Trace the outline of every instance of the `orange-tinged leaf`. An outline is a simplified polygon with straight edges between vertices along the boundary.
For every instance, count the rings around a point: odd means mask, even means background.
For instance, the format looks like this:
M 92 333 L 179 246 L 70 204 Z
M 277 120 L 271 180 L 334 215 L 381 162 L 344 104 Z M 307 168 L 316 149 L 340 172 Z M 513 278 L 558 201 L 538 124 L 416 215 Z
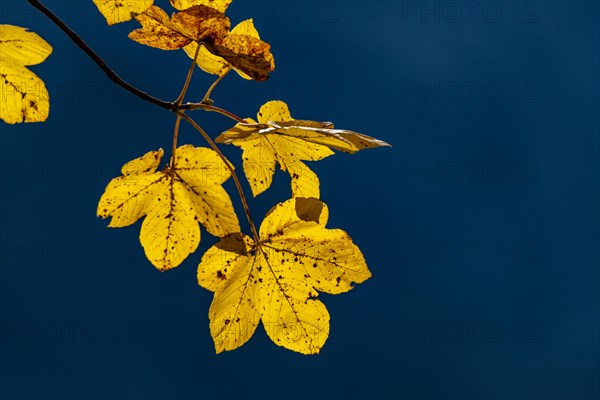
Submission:
M 219 11 L 210 7 L 203 5 L 198 5 L 174 14 L 171 20 L 176 29 L 187 37 L 199 42 L 204 41 L 211 43 L 215 42 L 219 42 L 229 33 L 230 25 L 229 18 Z
M 21 27 L 10 25 L 0 25 L 0 118 L 9 124 L 25 122 L 43 122 L 48 118 L 50 104 L 48 92 L 44 83 L 40 78 L 26 67 L 43 62 L 52 53 L 52 47 L 38 35 Z
M 193 6 L 202 5 L 210 7 L 224 13 L 232 1 L 233 0 L 169 0 L 173 7 L 179 10 L 185 10 Z
M 221 12 L 206 6 L 199 5 L 174 14 L 169 18 L 165 11 L 154 5 L 134 18 L 143 26 L 139 29 L 133 31 L 128 35 L 131 39 L 145 45 L 165 50 L 176 50 L 182 48 L 191 43 L 214 43 L 219 42 L 227 35 L 230 25 L 229 19 Z
M 215 140 L 220 143 L 233 144 L 243 149 L 244 170 L 255 197 L 270 187 L 276 164 L 284 171 L 288 171 L 292 178 L 292 193 L 294 197 L 320 197 L 318 176 L 301 161 L 318 161 L 333 154 L 332 149 L 353 153 L 366 148 L 389 146 L 387 143 L 352 131 L 335 129 L 332 123 L 298 120 L 293 119 L 286 104 L 281 101 L 271 101 L 262 106 L 258 114 L 258 122 L 248 118 L 246 123 L 239 123 L 231 129 L 223 133 Z
M 167 14 L 160 8 L 156 6 L 152 6 L 144 12 L 134 17 L 143 27 L 133 31 L 129 34 L 129 38 L 139 43 L 149 46 L 165 50 L 176 50 L 181 48 L 192 42 L 191 38 L 187 37 L 181 33 L 175 28 Z
M 198 281 L 201 286 L 216 293 L 209 311 L 210 328 L 217 353 L 238 348 L 250 339 L 261 320 L 269 337 L 277 344 L 291 350 L 305 354 L 315 354 L 319 352 L 329 335 L 329 313 L 318 297 L 318 291 L 334 294 L 346 292 L 352 289 L 354 284 L 362 283 L 371 276 L 361 252 L 344 231 L 326 228 L 328 212 L 325 204 L 315 198 L 294 198 L 278 205 L 267 214 L 260 228 L 260 242 L 256 243 L 248 237 L 238 233 L 223 238 L 204 255 L 198 267 Z
M 249 35 L 233 34 L 229 34 L 222 42 L 214 44 L 214 53 L 226 60 L 237 70 L 247 75 L 256 81 L 264 81 L 269 78 L 270 73 L 275 69 L 274 57 L 270 51 L 270 45 L 267 43 L 255 37 Z
M 123 176 L 113 179 L 108 185 L 98 205 L 98 216 L 103 218 L 112 217 L 109 227 L 127 227 L 146 215 L 139 236 L 147 257 L 156 268 L 162 271 L 174 268 L 181 264 L 189 254 L 195 251 L 200 241 L 199 223 L 203 225 L 209 233 L 220 237 L 240 231 L 239 223 L 229 196 L 222 185 L 230 176 L 229 171 L 217 154 L 213 150 L 186 145 L 177 149 L 175 166 L 156 171 L 163 156 L 163 150 L 151 152 L 124 165 L 122 169 Z
M 200 50 L 197 61 L 198 66 L 205 72 L 221 76 L 231 67 L 244 79 L 250 80 L 253 78 L 241 70 L 232 66 L 228 61 L 223 58 L 212 53 L 203 46 Z M 253 37 L 259 40 L 261 39 L 258 32 L 254 26 L 252 18 L 241 22 L 232 29 L 230 35 L 244 35 Z M 193 42 L 183 48 L 184 50 L 190 58 L 194 57 L 198 45 Z
M 136 15 L 144 12 L 151 6 L 153 5 L 153 0 L 93 0 L 95 4 L 106 19 L 108 24 L 111 25 L 131 20 Z

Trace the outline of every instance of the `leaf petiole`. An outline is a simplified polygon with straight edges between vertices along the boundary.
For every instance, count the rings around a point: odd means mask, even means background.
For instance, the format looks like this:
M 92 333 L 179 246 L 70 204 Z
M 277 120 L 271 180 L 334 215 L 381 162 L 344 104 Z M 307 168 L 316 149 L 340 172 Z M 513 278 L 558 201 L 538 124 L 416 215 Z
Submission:
M 212 105 L 213 101 L 209 98 L 212 92 L 221 80 L 231 71 L 232 67 L 231 64 L 225 71 L 224 73 L 217 78 L 209 88 L 204 97 L 201 103 L 203 104 Z
M 193 119 L 180 110 L 176 110 L 175 113 L 179 116 L 184 119 L 201 134 L 211 147 L 219 156 L 225 164 L 231 175 L 241 200 L 247 219 L 249 223 L 256 243 L 260 242 L 259 235 L 251 215 L 248 203 L 239 179 L 232 164 L 227 159 L 213 140 Z
M 174 103 L 176 109 L 180 106 L 184 99 L 190 84 L 193 73 L 195 69 L 196 61 L 196 60 L 198 56 L 201 45 L 198 45 L 193 59 L 190 68 L 186 77 L 186 80 L 183 87 L 181 92 L 177 99 L 176 99 Z

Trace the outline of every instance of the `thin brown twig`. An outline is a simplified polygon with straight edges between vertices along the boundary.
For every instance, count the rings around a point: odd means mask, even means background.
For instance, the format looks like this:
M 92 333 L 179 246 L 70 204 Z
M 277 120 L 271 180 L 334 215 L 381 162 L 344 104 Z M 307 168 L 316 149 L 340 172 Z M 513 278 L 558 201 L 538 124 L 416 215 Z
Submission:
M 161 100 L 137 88 L 125 81 L 117 75 L 115 71 L 110 68 L 101 57 L 96 54 L 85 42 L 82 38 L 75 33 L 72 29 L 42 3 L 38 0 L 26 0 L 30 4 L 51 20 L 57 26 L 80 48 L 94 61 L 107 76 L 112 81 L 121 87 L 145 101 L 147 101 L 160 107 L 174 112 L 176 110 L 195 110 L 200 109 L 211 112 L 216 112 L 241 123 L 247 122 L 245 120 L 228 111 L 218 107 L 211 105 L 199 103 L 192 103 L 182 104 L 177 108 L 174 102 L 169 102 Z
M 178 97 L 175 101 L 174 104 L 177 109 L 184 99 L 189 87 L 193 73 L 195 69 L 197 56 L 198 57 L 200 46 L 198 46 L 193 59 L 190 67 L 188 71 L 184 85 Z M 174 167 L 176 162 L 176 154 L 178 138 L 179 130 L 180 128 L 181 116 L 177 115 L 174 131 L 172 148 L 171 161 L 171 166 Z
M 201 46 L 199 45 L 198 45 L 193 59 L 190 68 L 186 77 L 186 80 L 183 87 L 181 92 L 177 99 L 175 100 L 174 104 L 177 109 L 180 106 L 184 99 L 190 84 L 193 73 L 195 69 L 197 57 L 198 57 L 199 51 Z
M 233 166 L 221 151 L 212 139 L 194 120 L 178 109 L 176 113 L 184 119 L 201 134 L 211 147 L 219 156 L 223 161 L 230 172 L 243 205 L 246 216 L 249 223 L 256 243 L 260 243 L 260 238 L 252 218 L 246 197 L 238 177 Z
M 178 115 L 175 124 L 173 139 L 172 147 L 171 160 L 170 166 L 171 168 L 175 167 L 176 157 L 176 151 L 177 147 L 179 130 L 180 128 L 181 116 Z
M 240 123 L 246 123 L 247 121 L 229 111 L 215 106 L 202 103 L 186 103 L 177 108 L 180 110 L 189 110 L 191 111 L 201 109 L 205 111 L 214 112 L 221 114 Z
M 221 80 L 231 71 L 232 67 L 231 65 L 230 65 L 223 74 L 218 76 L 218 77 L 209 88 L 203 98 L 202 103 L 209 104 L 213 103 L 210 99 L 210 96 L 212 92 Z
M 154 97 L 128 83 L 118 76 L 105 62 L 101 57 L 97 54 L 69 27 L 57 16 L 38 0 L 27 0 L 32 6 L 36 8 L 46 16 L 64 32 L 68 35 L 70 39 L 88 55 L 102 70 L 108 77 L 112 81 L 143 100 L 147 101 L 168 110 L 173 111 L 175 108 L 173 103 L 164 101 Z

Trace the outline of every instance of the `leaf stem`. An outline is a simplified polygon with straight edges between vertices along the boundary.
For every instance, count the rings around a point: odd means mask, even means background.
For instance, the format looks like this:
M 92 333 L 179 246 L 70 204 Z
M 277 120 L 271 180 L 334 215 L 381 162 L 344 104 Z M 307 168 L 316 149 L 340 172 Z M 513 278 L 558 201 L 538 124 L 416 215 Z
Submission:
M 177 109 L 182 110 L 192 110 L 190 111 L 201 109 L 205 111 L 214 112 L 221 114 L 229 118 L 234 120 L 239 123 L 246 123 L 247 121 L 229 111 L 215 106 L 202 103 L 187 103 L 182 105 Z
M 201 45 L 198 45 L 193 59 L 190 68 L 186 77 L 186 81 L 185 82 L 181 92 L 177 99 L 175 100 L 174 104 L 177 109 L 180 106 L 184 99 L 190 84 L 193 73 L 195 69 L 197 59 Z
M 176 159 L 176 153 L 178 138 L 179 130 L 180 128 L 181 116 L 178 115 L 175 124 L 173 139 L 172 148 L 171 161 L 170 166 L 172 169 L 175 165 Z
M 177 109 L 180 105 L 184 99 L 190 84 L 193 73 L 195 69 L 196 62 L 199 52 L 200 46 L 197 46 L 196 52 L 189 69 L 186 78 L 184 85 L 178 97 L 175 101 L 174 104 Z M 176 162 L 176 154 L 178 138 L 179 131 L 181 119 L 181 115 L 177 115 L 174 131 L 173 140 L 171 160 L 171 166 L 174 167 Z
M 239 179 L 232 164 L 229 161 L 224 155 L 212 139 L 194 120 L 181 111 L 177 109 L 176 114 L 184 119 L 201 134 L 211 147 L 219 156 L 223 161 L 230 172 L 236 186 L 239 195 L 242 202 L 247 219 L 250 225 L 255 242 L 259 244 L 260 240 L 259 235 L 252 218 L 246 197 L 244 193 Z
M 212 103 L 210 99 L 210 96 L 212 92 L 221 80 L 231 71 L 232 67 L 231 65 L 230 65 L 223 74 L 218 77 L 209 88 L 204 97 L 201 103 L 206 104 L 212 105 Z

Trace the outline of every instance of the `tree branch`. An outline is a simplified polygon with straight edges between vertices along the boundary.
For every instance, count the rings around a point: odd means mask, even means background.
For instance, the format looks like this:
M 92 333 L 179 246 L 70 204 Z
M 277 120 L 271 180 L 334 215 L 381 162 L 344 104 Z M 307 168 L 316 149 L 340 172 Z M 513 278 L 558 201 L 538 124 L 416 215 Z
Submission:
M 83 39 L 79 36 L 65 23 L 56 15 L 38 0 L 27 0 L 27 2 L 44 14 L 56 25 L 81 49 L 100 67 L 110 80 L 141 99 L 156 105 L 164 109 L 174 112 L 177 110 L 194 110 L 201 109 L 205 111 L 216 112 L 241 123 L 247 122 L 245 120 L 230 112 L 221 108 L 211 105 L 199 103 L 190 103 L 177 105 L 173 102 L 164 101 L 152 96 L 128 83 L 121 78 L 107 65 L 105 61 L 88 46 Z
M 65 33 L 66 33 L 73 42 L 79 47 L 103 70 L 110 80 L 143 100 L 144 100 L 168 110 L 174 111 L 176 108 L 173 103 L 160 100 L 133 86 L 122 79 L 108 66 L 103 59 L 99 56 L 69 27 L 57 16 L 38 0 L 28 0 L 26 1 L 41 12 L 46 16 Z

